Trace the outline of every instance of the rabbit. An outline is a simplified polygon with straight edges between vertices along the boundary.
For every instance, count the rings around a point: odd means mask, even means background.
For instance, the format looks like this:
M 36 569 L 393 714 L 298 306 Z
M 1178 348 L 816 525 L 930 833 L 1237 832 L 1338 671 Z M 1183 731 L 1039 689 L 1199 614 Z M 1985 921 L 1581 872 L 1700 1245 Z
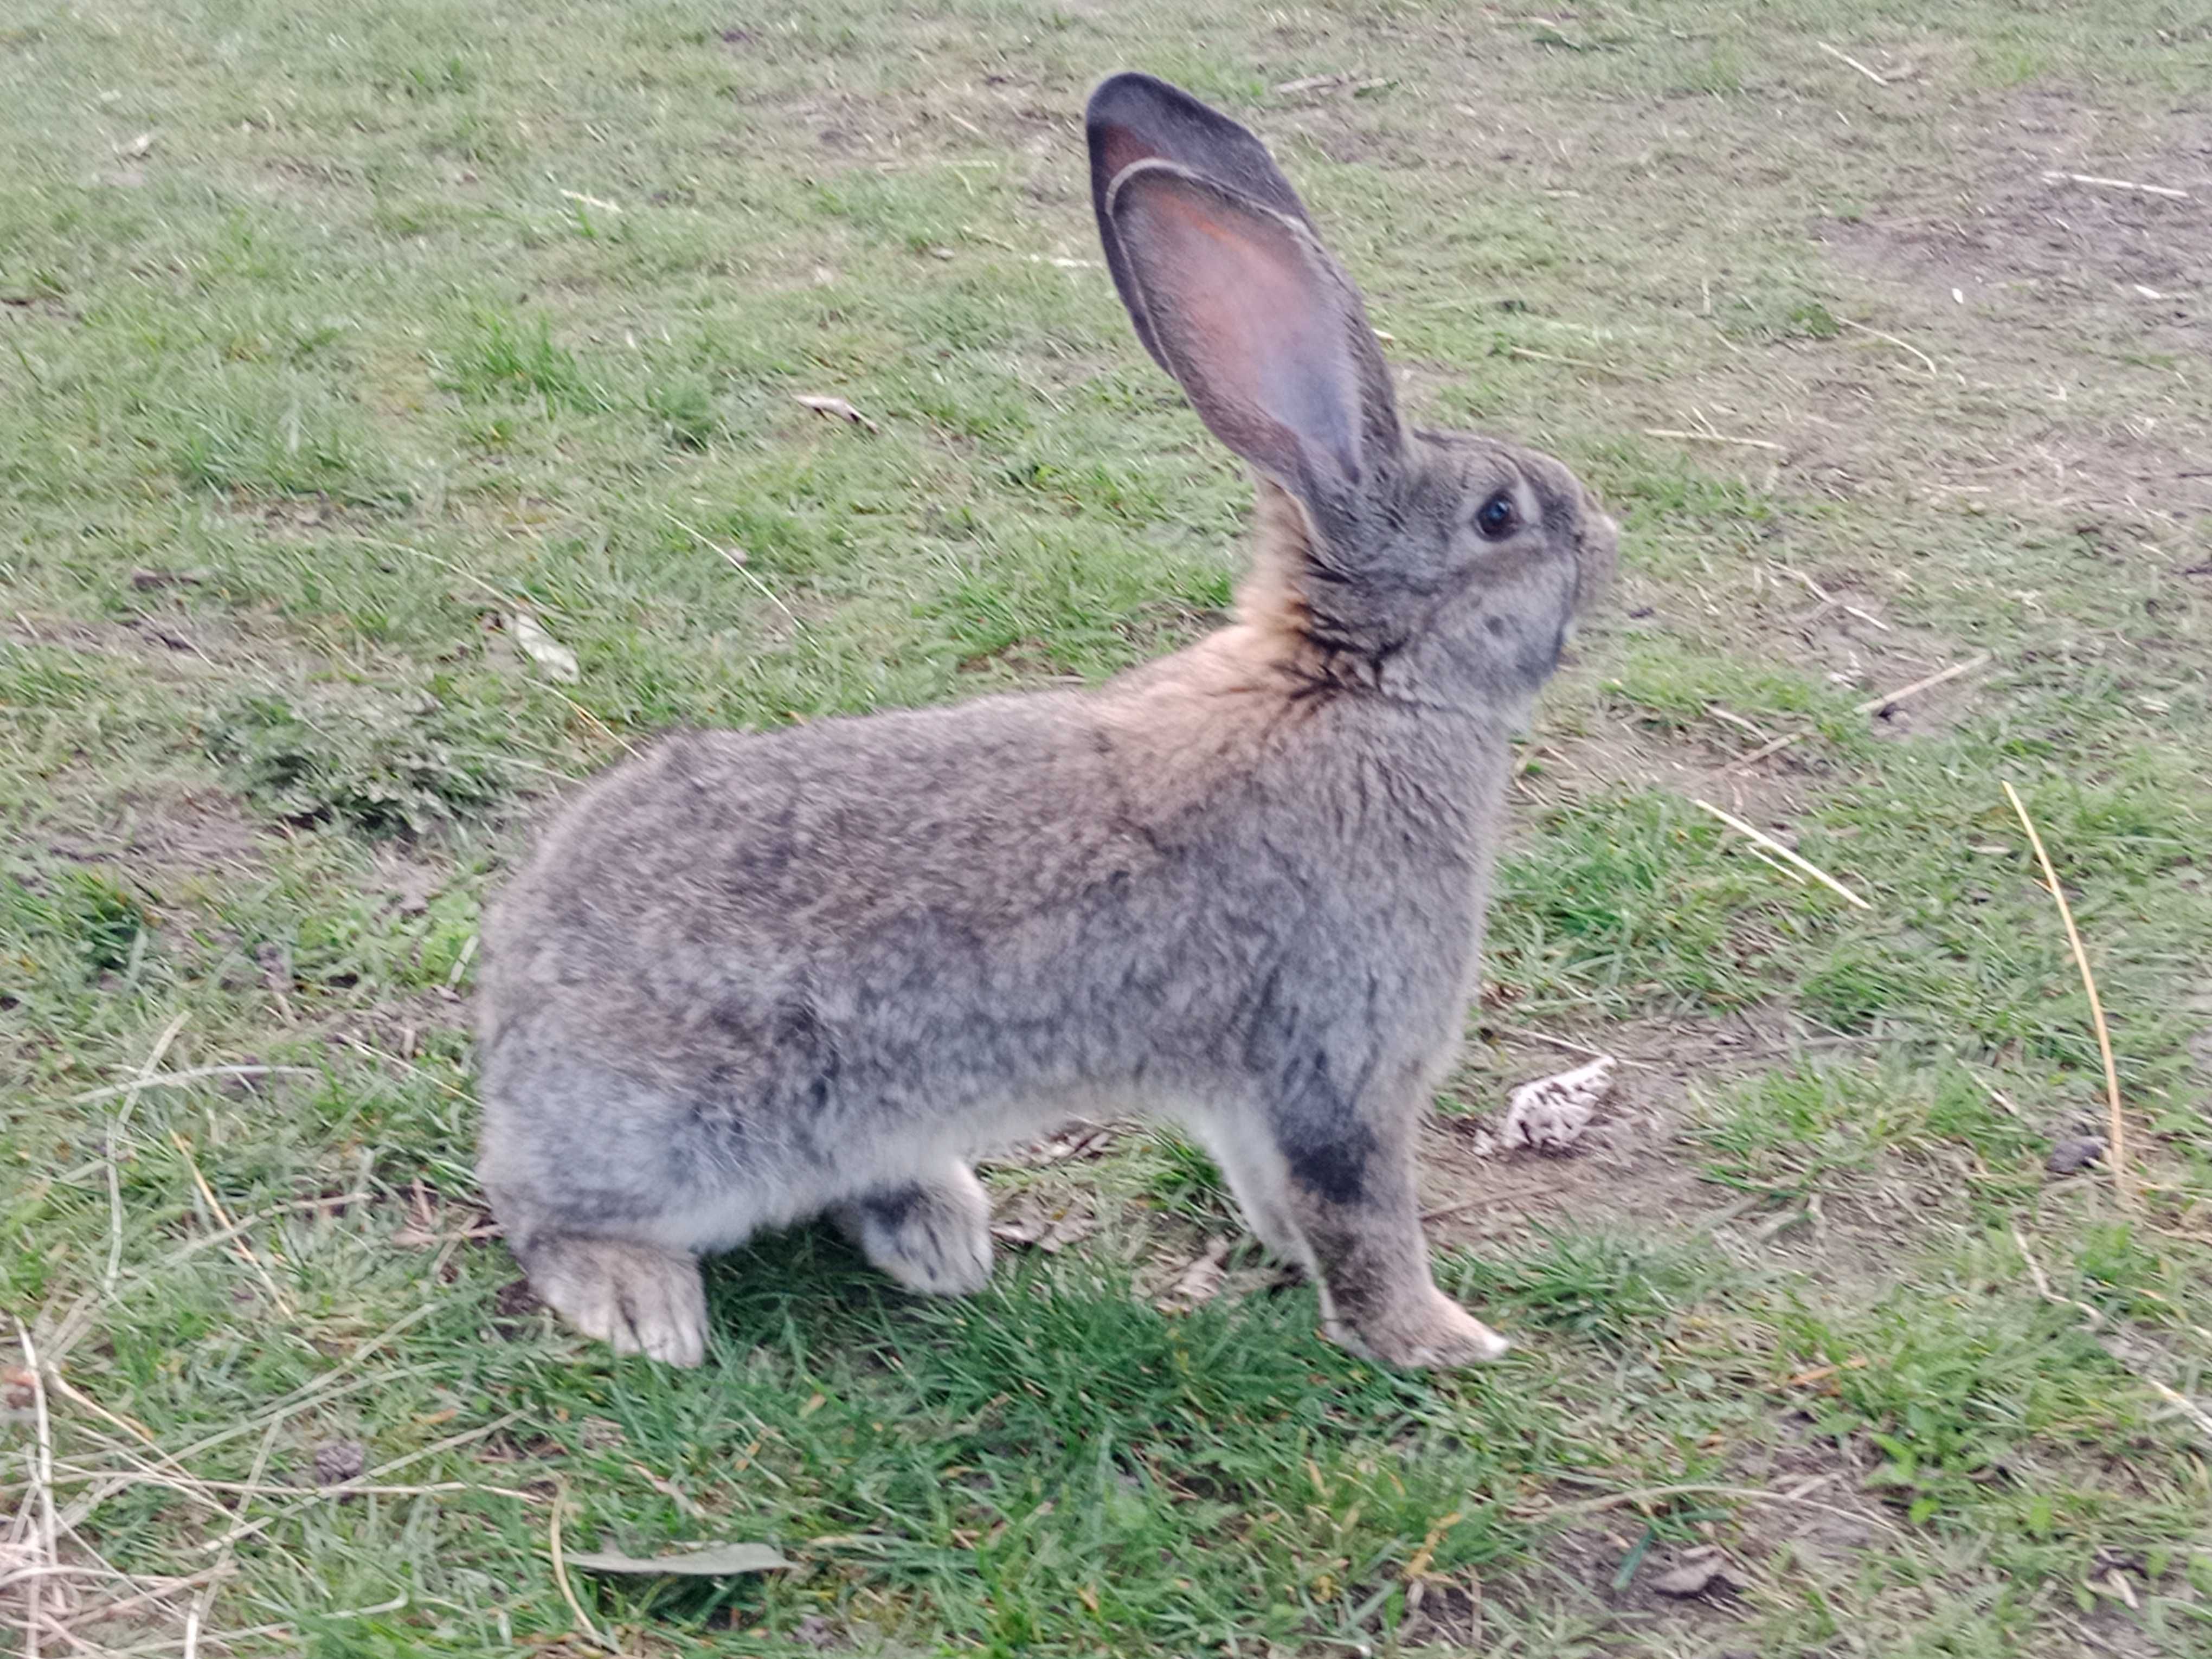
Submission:
M 1086 120 L 1095 215 L 1111 276 L 1141 342 L 1256 480 L 1255 539 L 1231 620 L 1185 649 L 1094 687 L 986 696 L 954 706 L 829 720 L 777 732 L 678 733 L 598 778 L 562 813 L 487 915 L 480 985 L 481 1181 L 507 1238 L 539 1296 L 582 1333 L 679 1366 L 701 1363 L 708 1334 L 699 1261 L 763 1230 L 827 1213 L 873 1265 L 918 1293 L 973 1293 L 991 1273 L 990 1210 L 972 1160 L 1080 1116 L 1146 1113 L 1179 1123 L 1213 1154 L 1258 1240 L 1315 1281 L 1328 1336 L 1391 1367 L 1451 1367 L 1498 1358 L 1510 1344 L 1434 1286 L 1420 1224 L 1413 1154 L 1422 1114 L 1455 1054 L 1472 991 L 1514 734 L 1615 557 L 1617 527 L 1561 462 L 1496 440 L 1407 428 L 1361 298 L 1257 137 L 1171 84 L 1126 71 L 1095 88 Z

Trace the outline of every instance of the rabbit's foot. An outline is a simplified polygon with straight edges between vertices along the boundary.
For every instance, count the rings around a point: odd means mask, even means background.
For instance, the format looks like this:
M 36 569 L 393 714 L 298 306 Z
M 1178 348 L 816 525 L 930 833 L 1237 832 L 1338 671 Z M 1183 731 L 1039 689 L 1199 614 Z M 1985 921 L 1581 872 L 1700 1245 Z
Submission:
M 1325 1320 L 1325 1334 L 1341 1346 L 1380 1363 L 1401 1369 L 1450 1369 L 1497 1360 L 1510 1350 L 1512 1344 L 1432 1287 L 1425 1287 L 1422 1294 L 1408 1298 L 1405 1307 L 1363 1311 L 1355 1322 L 1332 1310 Z
M 875 1193 L 841 1207 L 837 1218 L 872 1263 L 910 1290 L 927 1295 L 966 1295 L 981 1289 L 990 1276 L 992 1263 L 988 1200 L 974 1173 L 964 1165 L 956 1165 L 947 1176 L 932 1182 L 911 1183 Z
M 681 1367 L 699 1365 L 705 1353 L 706 1309 L 697 1258 L 641 1244 L 577 1236 L 554 1236 L 532 1243 L 523 1262 L 538 1294 L 581 1333 L 607 1341 L 617 1353 L 638 1353 Z

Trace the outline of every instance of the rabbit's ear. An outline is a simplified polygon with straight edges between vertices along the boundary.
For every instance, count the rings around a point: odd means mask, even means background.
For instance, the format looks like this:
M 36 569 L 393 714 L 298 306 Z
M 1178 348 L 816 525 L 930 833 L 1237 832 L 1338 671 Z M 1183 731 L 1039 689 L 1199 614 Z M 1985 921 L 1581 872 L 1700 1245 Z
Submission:
M 1262 144 L 1252 132 L 1182 90 L 1150 76 L 1128 70 L 1109 77 L 1095 88 L 1087 104 L 1086 124 L 1094 208 L 1109 270 L 1145 346 L 1164 368 L 1170 366 L 1160 351 L 1108 209 L 1110 186 L 1129 167 L 1146 160 L 1169 161 L 1311 228 L 1306 210 Z
M 1314 238 L 1306 222 L 1171 160 L 1140 160 L 1120 171 L 1108 191 L 1102 216 L 1109 249 L 1117 242 L 1127 272 L 1123 295 L 1154 354 L 1182 386 L 1207 426 L 1227 445 L 1328 520 L 1349 506 L 1363 481 L 1396 456 L 1403 442 L 1388 372 L 1356 289 Z

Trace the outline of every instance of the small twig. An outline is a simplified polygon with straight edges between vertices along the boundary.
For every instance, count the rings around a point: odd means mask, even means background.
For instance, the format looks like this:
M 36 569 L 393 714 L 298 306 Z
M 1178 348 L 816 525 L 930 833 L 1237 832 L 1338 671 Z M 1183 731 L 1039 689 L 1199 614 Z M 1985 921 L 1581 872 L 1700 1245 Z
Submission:
M 1933 376 L 1940 378 L 1940 368 L 1931 357 L 1920 349 L 1899 337 L 1844 318 L 1837 318 L 1837 321 L 1843 325 L 1899 348 L 1918 358 Z
M 1750 824 L 1698 798 L 1692 804 L 1838 895 L 1856 908 L 1870 911 L 1872 907 L 1856 893 L 1789 848 Z
M 585 1612 L 576 1595 L 567 1570 L 562 1545 L 562 1522 L 566 1496 L 565 1486 L 557 1486 L 554 1498 L 549 1529 L 550 1553 L 553 1571 L 560 1591 L 585 1635 L 596 1645 L 612 1652 L 617 1644 L 600 1632 Z
M 1887 88 L 1892 84 L 1888 79 L 1854 57 L 1826 42 L 1815 42 L 1818 49 L 1855 70 L 1879 86 Z
M 1869 715 L 1889 709 L 1923 692 L 1985 665 L 1991 659 L 1991 653 L 1984 652 L 1895 690 L 1865 701 L 1856 705 L 1854 712 L 1862 715 Z
M 220 1065 L 135 1079 L 126 1083 L 99 1088 L 70 1097 L 70 1104 L 82 1104 L 136 1093 L 144 1090 L 169 1088 L 213 1077 L 251 1078 L 273 1075 L 316 1077 L 322 1074 L 310 1068 L 285 1066 L 256 1065 Z
M 1765 730 L 1749 720 L 1731 711 L 1718 704 L 1708 704 L 1706 711 L 1709 715 L 1748 733 L 1755 739 L 1764 739 L 1766 735 Z
M 2139 192 L 2172 199 L 2190 200 L 2190 192 L 2183 190 L 2109 177 L 2058 171 L 2045 171 L 2042 176 L 2048 181 L 2066 181 L 2100 187 Z
M 1920 694 L 1981 667 L 1990 660 L 1990 653 L 1984 653 L 1923 678 L 1856 705 L 1853 712 L 1864 717 L 1888 710 Z M 1783 750 L 1814 734 L 1809 731 L 1786 734 L 1729 763 L 1731 769 L 1741 769 Z M 1811 586 L 1811 579 L 1788 567 L 1782 567 Z M 1854 606 L 1843 607 L 1863 617 Z M 1877 620 L 1869 617 L 1865 619 L 1882 626 Z
M 1813 733 L 1802 732 L 1780 737 L 1731 763 L 1731 769 L 1742 769 L 1784 750 L 1805 738 Z
M 2108 1105 L 2109 1157 L 2116 1196 L 2124 1206 L 2132 1205 L 2134 1197 L 2126 1170 L 2125 1121 L 2112 1048 L 2098 988 L 2068 901 L 2038 831 L 2016 790 L 2008 780 L 2003 782 L 2004 792 L 2014 807 L 2044 872 L 2045 881 L 2057 904 L 2087 994 L 2103 1066 Z
M 1713 433 L 1671 428 L 1642 428 L 1645 435 L 1684 441 L 1698 441 L 1753 447 L 1779 453 L 1784 453 L 1784 446 L 1769 441 Z
M 1792 565 L 1780 565 L 1777 567 L 1804 586 L 1815 599 L 1825 606 L 1836 603 L 1834 597 L 1811 575 Z
M 2139 1372 L 2136 1374 L 2163 1399 L 2180 1410 L 2209 1440 L 2212 1440 L 2212 1417 L 2184 1395 L 2158 1379 Z

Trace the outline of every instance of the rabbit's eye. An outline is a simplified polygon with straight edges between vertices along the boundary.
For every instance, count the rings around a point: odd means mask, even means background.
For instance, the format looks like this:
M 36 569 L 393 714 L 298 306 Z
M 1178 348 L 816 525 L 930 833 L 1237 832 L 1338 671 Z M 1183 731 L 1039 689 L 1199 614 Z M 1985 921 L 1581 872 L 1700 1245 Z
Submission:
M 1518 527 L 1519 517 L 1514 501 L 1509 493 L 1501 490 L 1490 497 L 1476 513 L 1475 524 L 1480 534 L 1489 540 L 1502 540 Z

